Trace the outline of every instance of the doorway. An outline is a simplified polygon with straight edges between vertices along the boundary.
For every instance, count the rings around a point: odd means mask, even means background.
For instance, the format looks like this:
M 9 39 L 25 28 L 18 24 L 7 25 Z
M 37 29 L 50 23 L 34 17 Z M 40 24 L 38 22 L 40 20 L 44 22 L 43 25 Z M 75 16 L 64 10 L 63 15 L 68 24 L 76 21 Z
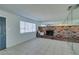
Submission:
M 2 50 L 6 48 L 6 18 L 4 17 L 0 17 L 0 50 Z

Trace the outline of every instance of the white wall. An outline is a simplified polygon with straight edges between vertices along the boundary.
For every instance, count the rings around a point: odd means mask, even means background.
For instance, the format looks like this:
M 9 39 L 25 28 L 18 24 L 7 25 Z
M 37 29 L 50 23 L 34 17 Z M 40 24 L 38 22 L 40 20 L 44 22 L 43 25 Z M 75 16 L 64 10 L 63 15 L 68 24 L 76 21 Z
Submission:
M 60 22 L 60 18 L 59 20 L 50 20 L 41 22 L 40 24 L 48 25 L 49 24 L 56 25 L 60 24 L 64 22 L 64 20 L 61 20 Z
M 38 22 L 28 19 L 24 18 L 25 17 L 20 17 L 18 16 L 5 11 L 0 10 L 0 16 L 2 17 L 6 17 L 6 46 L 7 48 L 15 45 L 23 42 L 31 39 L 36 37 L 36 34 L 35 36 L 36 33 L 30 33 L 20 34 L 20 20 L 24 20 L 29 22 L 33 22 L 37 24 L 38 26 Z
M 63 20 L 65 19 L 58 21 L 60 20 L 56 21 L 58 20 L 54 21 L 52 20 L 50 21 L 45 21 L 40 23 L 43 24 L 47 24 L 45 25 L 50 24 L 54 25 L 63 24 L 70 24 L 75 25 L 79 25 L 79 18 L 76 18 L 72 20 L 70 18 L 67 22 L 67 19 Z

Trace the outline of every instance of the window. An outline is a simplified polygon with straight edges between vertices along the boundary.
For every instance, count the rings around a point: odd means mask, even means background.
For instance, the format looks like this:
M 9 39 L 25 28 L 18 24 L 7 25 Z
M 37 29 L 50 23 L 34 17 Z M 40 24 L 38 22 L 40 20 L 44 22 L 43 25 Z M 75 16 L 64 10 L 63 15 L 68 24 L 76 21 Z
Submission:
M 23 21 L 20 21 L 20 33 L 33 32 L 37 31 L 36 30 L 36 24 Z
M 24 33 L 25 31 L 25 22 L 21 21 L 20 22 L 20 33 Z

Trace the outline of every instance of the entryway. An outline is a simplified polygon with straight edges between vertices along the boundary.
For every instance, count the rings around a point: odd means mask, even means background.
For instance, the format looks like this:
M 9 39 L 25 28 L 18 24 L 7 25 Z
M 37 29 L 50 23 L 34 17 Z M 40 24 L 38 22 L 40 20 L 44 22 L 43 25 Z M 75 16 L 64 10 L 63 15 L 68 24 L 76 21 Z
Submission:
M 0 50 L 2 50 L 6 48 L 6 18 L 4 17 L 0 17 Z

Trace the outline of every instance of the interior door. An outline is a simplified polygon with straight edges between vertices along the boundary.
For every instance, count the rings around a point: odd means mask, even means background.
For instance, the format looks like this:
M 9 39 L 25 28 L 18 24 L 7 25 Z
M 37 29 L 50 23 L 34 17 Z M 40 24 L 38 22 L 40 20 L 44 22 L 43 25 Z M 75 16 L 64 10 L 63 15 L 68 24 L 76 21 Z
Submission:
M 0 50 L 7 48 L 6 47 L 6 18 L 2 17 L 0 17 Z

